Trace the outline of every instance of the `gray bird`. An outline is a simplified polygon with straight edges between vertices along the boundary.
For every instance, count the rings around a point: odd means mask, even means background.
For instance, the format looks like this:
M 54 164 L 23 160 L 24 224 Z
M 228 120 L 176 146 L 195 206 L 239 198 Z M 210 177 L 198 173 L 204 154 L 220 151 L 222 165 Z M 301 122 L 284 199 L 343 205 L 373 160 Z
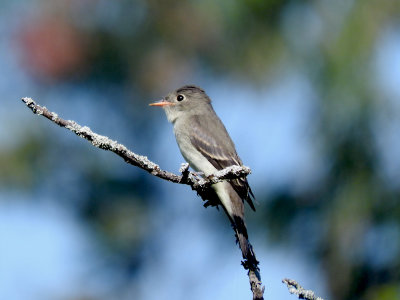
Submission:
M 165 98 L 158 102 L 149 105 L 154 106 L 161 106 L 165 111 L 168 121 L 172 123 L 177 143 L 184 158 L 195 171 L 202 172 L 207 176 L 217 171 L 233 165 L 241 166 L 242 162 L 237 153 L 234 144 L 221 121 L 214 111 L 210 99 L 204 91 L 199 87 L 191 85 L 186 85 L 169 94 Z M 246 178 L 242 178 L 222 182 L 212 185 L 212 195 L 208 195 L 210 199 L 216 199 L 222 206 L 228 216 L 235 231 L 244 260 L 243 265 L 247 268 L 258 269 L 258 262 L 248 240 L 247 230 L 244 221 L 244 200 L 246 200 L 252 209 L 256 211 L 252 201 L 254 197 Z

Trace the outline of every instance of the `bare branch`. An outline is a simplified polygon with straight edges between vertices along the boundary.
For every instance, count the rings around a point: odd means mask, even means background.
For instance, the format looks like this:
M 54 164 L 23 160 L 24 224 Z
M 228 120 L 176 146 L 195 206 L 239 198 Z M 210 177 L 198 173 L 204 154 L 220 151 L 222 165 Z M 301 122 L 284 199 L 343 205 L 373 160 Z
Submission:
M 250 284 L 253 295 L 253 300 L 262 300 L 264 299 L 263 296 L 265 288 L 266 287 L 262 286 L 261 277 L 258 270 L 251 269 L 248 273 L 249 279 Z
M 204 178 L 195 173 L 188 171 L 188 167 L 181 170 L 182 175 L 178 175 L 161 169 L 158 165 L 151 161 L 145 156 L 139 155 L 129 150 L 126 146 L 108 138 L 108 137 L 94 133 L 89 127 L 80 125 L 74 121 L 70 120 L 65 120 L 59 117 L 57 113 L 51 112 L 45 107 L 43 107 L 35 103 L 31 98 L 26 97 L 21 99 L 35 114 L 44 116 L 56 124 L 69 130 L 92 143 L 95 147 L 113 152 L 122 158 L 128 163 L 138 167 L 157 177 L 176 183 L 191 185 L 194 190 L 204 189 L 215 183 L 228 179 L 233 179 L 245 176 L 251 173 L 250 167 L 242 166 L 232 166 L 216 172 L 216 173 Z
M 323 298 L 317 297 L 313 291 L 311 290 L 305 290 L 297 281 L 290 279 L 285 278 L 281 281 L 286 284 L 288 288 L 290 293 L 293 294 L 297 295 L 299 299 L 316 300 L 323 300 Z

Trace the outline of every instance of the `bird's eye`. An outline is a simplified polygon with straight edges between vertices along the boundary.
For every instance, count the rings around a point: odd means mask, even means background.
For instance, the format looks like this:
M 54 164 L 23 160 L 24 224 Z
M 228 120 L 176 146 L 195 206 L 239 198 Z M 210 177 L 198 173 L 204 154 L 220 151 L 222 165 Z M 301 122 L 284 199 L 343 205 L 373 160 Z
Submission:
M 177 98 L 178 101 L 180 101 L 184 100 L 184 96 L 182 95 L 178 95 Z

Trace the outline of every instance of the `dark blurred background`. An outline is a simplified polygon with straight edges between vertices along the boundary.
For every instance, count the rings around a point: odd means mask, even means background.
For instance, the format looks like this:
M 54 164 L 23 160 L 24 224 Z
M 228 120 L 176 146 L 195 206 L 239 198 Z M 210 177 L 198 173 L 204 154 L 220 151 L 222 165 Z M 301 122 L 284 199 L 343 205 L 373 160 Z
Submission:
M 103 0 L 0 0 L 0 298 L 9 300 L 202 299 L 251 299 L 246 273 L 240 265 L 241 255 L 226 217 L 214 208 L 203 209 L 201 200 L 187 187 L 163 181 L 125 163 L 115 155 L 95 148 L 66 130 L 32 114 L 19 99 L 27 95 L 67 119 L 72 119 L 122 143 L 137 153 L 146 155 L 166 170 L 177 172 L 182 160 L 171 129 L 162 110 L 147 105 L 184 84 L 193 83 L 202 86 L 214 101 L 214 107 L 229 131 L 245 164 L 254 170 L 249 179 L 258 200 L 257 213 L 247 210 L 247 221 L 266 287 L 266 299 L 294 299 L 280 281 L 285 277 L 293 278 L 326 299 L 400 299 L 400 2 L 395 0 L 283 1 L 271 0 L 203 1 Z

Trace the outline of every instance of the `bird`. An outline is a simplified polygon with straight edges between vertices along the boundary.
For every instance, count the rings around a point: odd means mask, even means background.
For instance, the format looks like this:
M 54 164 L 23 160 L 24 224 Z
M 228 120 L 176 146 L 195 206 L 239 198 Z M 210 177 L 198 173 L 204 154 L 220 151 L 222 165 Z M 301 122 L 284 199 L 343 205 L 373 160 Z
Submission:
M 202 172 L 206 177 L 229 166 L 243 166 L 242 162 L 236 151 L 235 146 L 224 125 L 214 110 L 210 98 L 203 89 L 195 85 L 185 85 L 170 93 L 161 100 L 148 105 L 162 107 L 166 114 L 168 121 L 172 123 L 176 141 L 182 155 L 192 169 L 198 172 Z M 255 212 L 255 207 L 253 203 L 254 195 L 246 178 L 235 179 L 223 181 L 212 185 L 210 199 L 216 199 L 217 203 L 221 205 L 228 217 L 235 232 L 236 238 L 242 253 L 243 260 L 242 264 L 247 269 L 258 270 L 258 262 L 249 239 L 244 217 L 244 200 Z

